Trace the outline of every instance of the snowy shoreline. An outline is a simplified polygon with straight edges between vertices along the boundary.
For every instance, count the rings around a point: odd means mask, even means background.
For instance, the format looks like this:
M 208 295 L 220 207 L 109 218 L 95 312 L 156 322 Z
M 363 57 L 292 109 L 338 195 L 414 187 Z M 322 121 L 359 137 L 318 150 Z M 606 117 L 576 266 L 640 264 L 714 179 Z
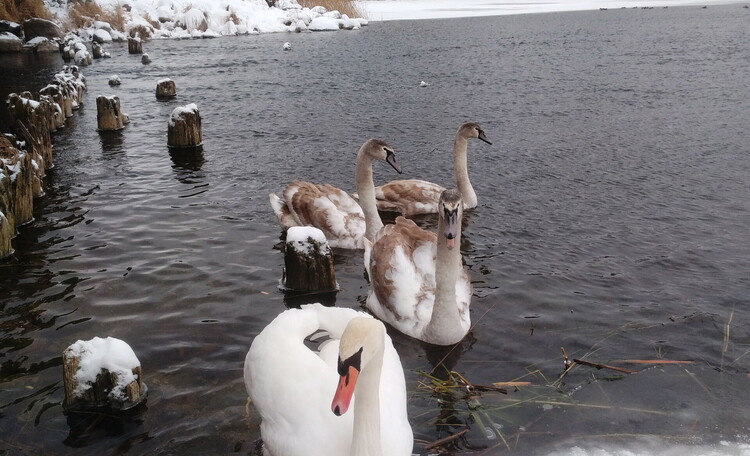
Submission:
M 134 31 L 149 35 L 148 38 L 186 39 L 267 33 L 318 31 L 358 30 L 372 21 L 411 20 L 527 14 L 623 8 L 653 8 L 675 6 L 699 6 L 744 3 L 740 0 L 564 0 L 533 0 L 529 2 L 481 0 L 359 0 L 355 4 L 364 17 L 351 18 L 336 11 L 329 11 L 321 6 L 311 8 L 303 7 L 294 0 L 277 0 L 275 6 L 270 7 L 265 0 L 95 0 L 104 11 L 114 11 L 118 6 L 122 7 L 125 25 L 123 34 L 101 21 L 92 20 L 90 26 L 76 31 L 84 41 L 97 39 L 100 43 L 123 40 Z M 60 21 L 66 21 L 68 0 L 46 0 L 47 5 Z

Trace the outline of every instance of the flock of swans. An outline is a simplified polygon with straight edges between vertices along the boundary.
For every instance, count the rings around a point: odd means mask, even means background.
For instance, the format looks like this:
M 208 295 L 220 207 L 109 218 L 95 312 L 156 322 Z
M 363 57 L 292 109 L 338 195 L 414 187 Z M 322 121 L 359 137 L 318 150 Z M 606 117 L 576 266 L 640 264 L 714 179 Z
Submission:
M 264 456 L 411 456 L 414 439 L 407 415 L 405 378 L 401 362 L 382 321 L 409 336 L 431 344 L 450 345 L 460 342 L 470 330 L 471 285 L 459 251 L 463 211 L 477 206 L 477 198 L 468 177 L 467 156 L 468 140 L 475 137 L 491 145 L 480 126 L 472 122 L 461 125 L 454 138 L 453 161 L 457 190 L 420 180 L 396 180 L 375 188 L 373 177 L 373 162 L 384 161 L 401 173 L 393 148 L 381 140 L 371 139 L 364 143 L 357 154 L 355 170 L 356 195 L 351 195 L 333 186 L 294 181 L 283 190 L 281 197 L 271 194 L 269 199 L 282 227 L 313 226 L 322 230 L 332 247 L 364 249 L 364 262 L 370 282 L 365 312 L 313 304 L 283 311 L 253 341 L 245 359 L 244 376 L 247 391 L 260 416 Z M 404 215 L 438 213 L 438 232 L 425 231 Z M 394 223 L 384 226 L 378 210 L 400 212 Z M 320 341 L 316 349 L 311 349 L 306 340 Z

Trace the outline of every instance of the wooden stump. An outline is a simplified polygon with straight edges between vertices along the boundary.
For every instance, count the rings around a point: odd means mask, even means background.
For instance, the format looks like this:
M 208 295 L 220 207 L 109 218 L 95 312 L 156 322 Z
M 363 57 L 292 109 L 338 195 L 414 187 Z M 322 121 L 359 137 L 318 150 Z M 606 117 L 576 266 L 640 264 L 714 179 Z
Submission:
M 104 96 L 97 96 L 97 115 L 98 129 L 101 131 L 114 131 L 124 128 L 124 124 L 129 122 L 128 116 L 121 111 L 119 97 L 115 96 L 110 97 Z
M 335 275 L 332 254 L 324 234 L 319 229 L 311 227 L 292 227 L 287 230 L 284 260 L 285 264 L 282 282 L 285 289 L 297 292 L 326 292 L 338 290 Z
M 141 37 L 128 37 L 128 50 L 129 54 L 143 54 L 142 42 Z
M 92 50 L 93 58 L 96 59 L 103 58 L 104 54 L 104 53 L 103 49 L 101 45 L 95 42 L 93 43 L 92 44 Z
M 110 337 L 104 338 L 96 337 L 89 341 L 78 341 L 67 348 L 63 353 L 63 371 L 65 395 L 64 406 L 66 411 L 107 409 L 118 410 L 127 410 L 139 404 L 146 398 L 147 390 L 143 377 L 140 363 L 129 345 L 121 340 Z
M 168 126 L 168 146 L 174 148 L 189 148 L 201 146 L 202 142 L 201 123 L 201 119 L 197 105 L 192 103 L 182 107 L 175 108 L 171 114 Z
M 36 165 L 35 172 L 40 182 L 34 197 L 43 196 L 41 180 L 46 174 L 45 170 L 53 167 L 52 145 L 50 131 L 50 119 L 54 117 L 54 110 L 51 103 L 47 100 L 34 100 L 29 92 L 24 92 L 19 95 L 14 93 L 9 95 L 6 102 L 11 120 L 11 126 L 17 137 L 26 143 L 26 149 L 31 153 Z
M 176 97 L 176 85 L 174 81 L 170 79 L 162 79 L 157 82 L 156 93 L 157 99 L 167 99 Z
M 36 186 L 41 184 L 40 179 L 35 172 L 32 154 L 21 151 L 5 137 L 0 137 L 0 212 L 4 213 L 6 217 L 13 227 L 14 232 L 16 227 L 33 221 L 33 199 L 37 192 Z

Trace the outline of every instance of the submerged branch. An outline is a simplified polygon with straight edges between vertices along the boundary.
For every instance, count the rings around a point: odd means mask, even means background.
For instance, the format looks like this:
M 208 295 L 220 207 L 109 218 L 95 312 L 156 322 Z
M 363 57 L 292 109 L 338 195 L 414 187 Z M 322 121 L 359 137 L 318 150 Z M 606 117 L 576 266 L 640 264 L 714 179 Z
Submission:
M 467 428 L 455 434 L 445 437 L 424 445 L 424 450 L 430 450 L 434 448 L 442 445 L 446 443 L 454 440 L 462 436 L 470 430 Z

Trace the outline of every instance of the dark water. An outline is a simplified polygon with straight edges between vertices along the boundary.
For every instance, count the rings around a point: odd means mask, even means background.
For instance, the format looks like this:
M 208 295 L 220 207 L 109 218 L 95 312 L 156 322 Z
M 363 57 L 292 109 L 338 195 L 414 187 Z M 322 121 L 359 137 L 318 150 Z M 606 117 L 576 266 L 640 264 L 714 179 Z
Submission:
M 122 45 L 108 46 L 113 58 L 84 69 L 89 86 L 85 105 L 55 137 L 56 166 L 46 177 L 46 196 L 36 201 L 35 220 L 14 239 L 15 254 L 0 264 L 0 455 L 63 454 L 253 454 L 258 436 L 258 415 L 247 406 L 241 366 L 253 337 L 280 311 L 303 300 L 287 300 L 277 289 L 283 261 L 275 246 L 281 234 L 266 197 L 296 177 L 353 189 L 353 162 L 358 145 L 373 136 L 393 144 L 407 176 L 450 184 L 452 136 L 460 122 L 478 121 L 495 145 L 470 144 L 470 171 L 481 205 L 468 215 L 462 249 L 474 283 L 472 338 L 448 355 L 392 333 L 406 369 L 416 453 L 429 454 L 423 444 L 469 429 L 446 447 L 455 454 L 538 454 L 590 443 L 627 447 L 644 439 L 669 445 L 746 442 L 750 426 L 750 319 L 746 311 L 750 289 L 750 14 L 739 6 L 635 9 L 469 19 L 376 23 L 358 32 L 280 34 L 192 41 L 154 41 L 144 46 L 154 62 L 146 67 Z M 70 423 L 63 414 L 61 351 L 76 340 L 109 335 L 126 340 L 139 356 L 150 391 L 146 410 L 118 422 Z M 195 101 L 202 115 L 205 150 L 197 155 L 170 154 L 166 146 L 167 119 L 173 107 Z M 489 391 L 471 399 L 461 387 L 439 394 L 418 385 L 441 360 L 476 385 L 519 379 L 533 384 L 505 395 Z M 360 252 L 344 251 L 336 256 L 339 291 L 334 305 L 357 308 L 367 292 Z M 116 93 L 133 122 L 122 132 L 103 136 L 96 132 L 95 96 Z M 24 72 L 2 55 L 2 88 L 44 83 L 64 63 L 56 57 Z M 632 369 L 636 375 L 578 365 L 557 382 L 564 367 L 561 346 L 570 357 Z M 161 103 L 153 97 L 157 80 L 166 77 L 176 80 L 178 99 Z M 634 359 L 692 360 L 693 364 L 651 365 L 628 363 Z M 396 177 L 387 167 L 377 166 L 376 182 Z M 124 84 L 114 89 L 106 84 L 110 75 L 119 74 Z M 281 52 L 284 41 L 292 42 L 292 52 Z M 429 216 L 418 222 L 433 227 Z

